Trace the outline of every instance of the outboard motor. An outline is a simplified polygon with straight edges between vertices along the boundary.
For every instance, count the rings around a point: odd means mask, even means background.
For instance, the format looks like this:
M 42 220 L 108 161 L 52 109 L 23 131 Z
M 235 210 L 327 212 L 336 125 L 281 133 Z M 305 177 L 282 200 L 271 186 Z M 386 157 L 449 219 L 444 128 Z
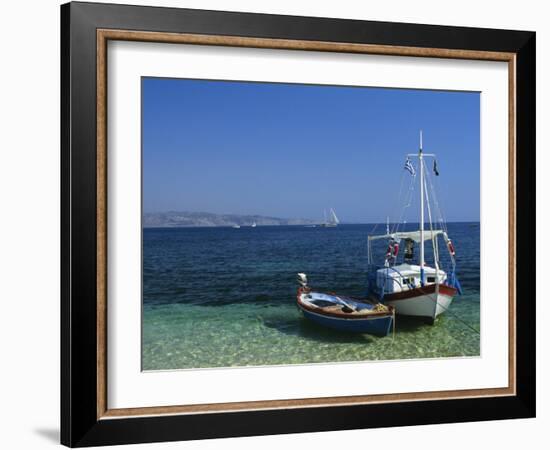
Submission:
M 307 279 L 307 275 L 304 273 L 298 273 L 297 276 L 297 280 L 300 285 L 304 288 L 307 288 L 307 283 L 308 283 Z

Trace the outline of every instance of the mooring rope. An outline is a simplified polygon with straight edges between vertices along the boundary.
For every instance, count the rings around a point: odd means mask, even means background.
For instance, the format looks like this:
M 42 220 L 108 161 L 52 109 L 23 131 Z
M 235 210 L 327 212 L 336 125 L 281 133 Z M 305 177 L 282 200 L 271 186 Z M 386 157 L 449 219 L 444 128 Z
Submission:
M 393 311 L 392 320 L 392 345 L 395 341 L 396 327 L 396 311 L 394 306 L 392 313 Z
M 473 327 L 466 322 L 461 319 L 448 308 L 447 308 L 438 302 L 436 298 L 435 300 L 432 295 L 428 293 L 425 293 L 421 288 L 421 291 L 437 305 L 441 307 L 448 313 L 465 326 L 476 333 L 476 334 L 480 335 L 480 330 L 478 330 Z

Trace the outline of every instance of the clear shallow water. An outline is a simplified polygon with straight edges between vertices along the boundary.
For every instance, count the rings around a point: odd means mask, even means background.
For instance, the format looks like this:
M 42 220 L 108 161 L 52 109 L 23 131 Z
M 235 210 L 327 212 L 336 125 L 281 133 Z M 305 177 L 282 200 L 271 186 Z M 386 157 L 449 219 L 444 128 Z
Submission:
M 397 359 L 472 356 L 479 356 L 479 335 L 469 327 L 479 330 L 479 224 L 449 223 L 449 232 L 457 250 L 458 273 L 465 295 L 455 297 L 450 311 L 440 317 L 432 327 L 415 318 L 398 317 L 395 338 L 343 333 L 329 330 L 306 321 L 295 305 L 296 272 L 306 272 L 312 286 L 351 295 L 364 295 L 366 282 L 367 235 L 372 232 L 373 225 L 344 225 L 330 229 L 298 227 L 143 229 L 143 316 L 142 365 L 144 370 L 161 370 L 195 368 Z

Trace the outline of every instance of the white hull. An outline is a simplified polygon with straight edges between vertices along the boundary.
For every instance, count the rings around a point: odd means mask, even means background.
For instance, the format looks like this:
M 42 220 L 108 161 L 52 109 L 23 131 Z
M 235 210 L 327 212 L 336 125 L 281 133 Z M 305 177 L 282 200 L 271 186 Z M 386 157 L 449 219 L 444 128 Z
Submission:
M 425 317 L 434 319 L 441 314 L 447 311 L 452 303 L 453 297 L 451 296 L 439 293 L 436 300 L 435 294 L 424 295 L 391 301 L 389 299 L 384 303 L 395 307 L 397 314 L 411 316 Z

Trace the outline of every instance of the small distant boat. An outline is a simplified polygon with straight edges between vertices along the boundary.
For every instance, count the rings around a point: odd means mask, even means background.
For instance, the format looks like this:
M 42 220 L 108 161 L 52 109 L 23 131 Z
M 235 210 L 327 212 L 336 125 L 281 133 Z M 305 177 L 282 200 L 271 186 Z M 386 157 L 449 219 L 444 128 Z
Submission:
M 327 219 L 327 212 L 325 209 L 324 214 L 324 222 L 319 226 L 324 227 L 337 227 L 340 222 L 333 208 L 330 208 L 329 213 Z
M 318 291 L 307 286 L 307 276 L 299 272 L 298 277 L 299 287 L 297 293 L 297 305 L 307 319 L 322 326 L 341 331 L 371 334 L 381 336 L 386 336 L 391 332 L 394 322 L 395 312 L 393 306 L 387 306 L 369 299 L 361 299 Z
M 253 222 L 251 225 L 252 228 L 255 228 L 257 226 L 256 222 Z
M 235 225 L 233 225 L 232 228 L 237 229 L 241 228 L 241 226 L 237 224 Z

